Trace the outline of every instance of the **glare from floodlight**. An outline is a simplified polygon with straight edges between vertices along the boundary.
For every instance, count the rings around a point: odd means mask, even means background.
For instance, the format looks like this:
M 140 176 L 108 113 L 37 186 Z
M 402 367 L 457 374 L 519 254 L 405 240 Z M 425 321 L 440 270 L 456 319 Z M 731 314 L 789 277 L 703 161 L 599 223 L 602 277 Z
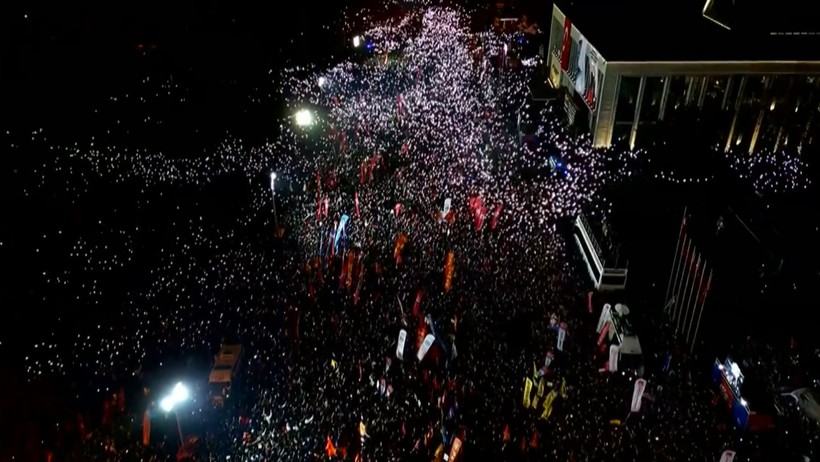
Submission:
M 177 404 L 186 401 L 189 397 L 189 391 L 185 385 L 180 382 L 179 381 L 172 390 L 171 394 L 160 401 L 160 407 L 166 412 L 171 412 Z
M 166 397 L 160 401 L 160 407 L 166 412 L 171 412 L 173 409 L 175 403 L 171 397 Z
M 275 172 L 272 172 L 270 176 L 271 176 L 271 180 L 276 180 L 277 176 Z
M 322 76 L 318 78 L 318 85 L 321 89 L 322 88 L 326 85 L 327 81 L 325 77 L 323 76 Z
M 302 109 L 297 112 L 295 116 L 296 124 L 301 127 L 304 127 L 312 125 L 314 121 L 312 113 L 307 109 Z
M 361 37 L 357 35 L 353 37 L 353 46 L 356 48 L 360 47 L 361 43 Z

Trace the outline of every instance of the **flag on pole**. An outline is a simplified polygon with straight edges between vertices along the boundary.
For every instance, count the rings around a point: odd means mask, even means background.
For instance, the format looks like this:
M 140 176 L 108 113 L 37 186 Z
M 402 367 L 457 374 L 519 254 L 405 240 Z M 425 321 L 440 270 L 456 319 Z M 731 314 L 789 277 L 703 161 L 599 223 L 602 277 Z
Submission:
M 401 329 L 399 334 L 396 355 L 398 359 L 403 360 L 403 354 L 405 346 L 407 335 L 407 330 Z
M 422 361 L 435 341 L 435 337 L 429 333 L 424 339 L 420 348 L 417 353 L 417 360 Z
M 734 451 L 730 450 L 724 450 L 720 458 L 720 462 L 733 462 L 735 458 L 736 453 Z
M 611 372 L 616 372 L 618 369 L 619 351 L 619 347 L 614 344 L 610 346 L 609 356 L 608 369 Z
M 646 386 L 646 380 L 640 378 L 635 381 L 630 411 L 636 413 L 640 411 L 642 399 Z

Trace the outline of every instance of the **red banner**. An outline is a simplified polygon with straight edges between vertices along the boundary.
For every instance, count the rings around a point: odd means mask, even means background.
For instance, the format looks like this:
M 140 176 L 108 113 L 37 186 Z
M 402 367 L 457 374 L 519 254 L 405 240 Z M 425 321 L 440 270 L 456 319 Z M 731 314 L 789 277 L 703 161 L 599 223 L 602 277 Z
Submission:
M 561 69 L 564 71 L 568 71 L 569 67 L 569 63 L 571 51 L 571 44 L 572 40 L 571 35 L 571 22 L 569 18 L 565 16 L 564 26 L 564 30 L 562 46 L 561 53 Z

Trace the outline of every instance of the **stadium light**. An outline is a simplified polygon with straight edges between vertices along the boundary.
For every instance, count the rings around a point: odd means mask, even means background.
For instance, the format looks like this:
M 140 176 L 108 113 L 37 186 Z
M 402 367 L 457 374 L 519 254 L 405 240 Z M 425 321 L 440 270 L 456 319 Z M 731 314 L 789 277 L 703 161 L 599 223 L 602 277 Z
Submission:
M 304 127 L 310 126 L 314 124 L 314 119 L 313 115 L 310 110 L 306 109 L 300 109 L 295 115 L 295 119 L 297 126 Z

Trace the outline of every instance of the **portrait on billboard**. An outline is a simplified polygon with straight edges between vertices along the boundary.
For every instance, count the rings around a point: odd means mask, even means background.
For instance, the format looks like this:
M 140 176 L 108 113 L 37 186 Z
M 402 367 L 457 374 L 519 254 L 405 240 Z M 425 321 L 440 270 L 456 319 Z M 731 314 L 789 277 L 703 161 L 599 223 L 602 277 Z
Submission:
M 590 109 L 595 111 L 600 88 L 599 75 L 599 63 L 597 51 L 588 45 L 586 41 L 581 41 L 575 71 L 575 90 L 584 100 Z

